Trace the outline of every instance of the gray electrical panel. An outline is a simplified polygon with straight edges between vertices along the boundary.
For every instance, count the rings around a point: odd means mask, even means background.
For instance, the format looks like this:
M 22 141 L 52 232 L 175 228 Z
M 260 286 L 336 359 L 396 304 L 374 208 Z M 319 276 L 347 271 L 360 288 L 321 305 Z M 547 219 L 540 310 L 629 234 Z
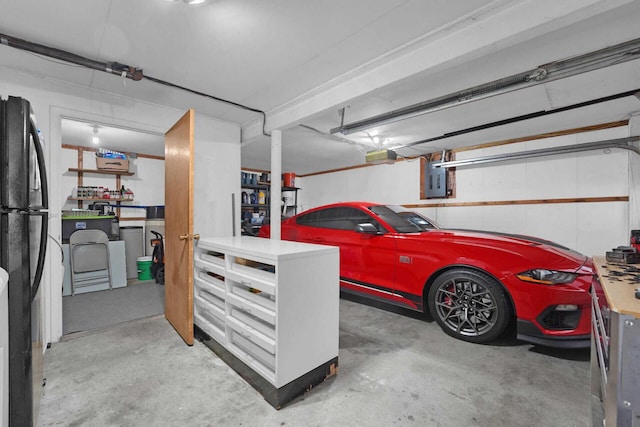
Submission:
M 447 197 L 447 184 L 446 182 L 447 172 L 445 168 L 437 167 L 434 166 L 442 162 L 427 162 L 425 168 L 425 194 L 427 198 Z

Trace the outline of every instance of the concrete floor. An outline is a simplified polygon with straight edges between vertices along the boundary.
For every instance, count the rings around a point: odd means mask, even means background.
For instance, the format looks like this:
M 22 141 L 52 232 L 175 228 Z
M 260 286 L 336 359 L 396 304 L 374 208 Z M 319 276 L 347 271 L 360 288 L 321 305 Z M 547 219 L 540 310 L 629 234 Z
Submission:
M 47 382 L 41 404 L 39 426 L 46 426 L 422 426 L 588 426 L 591 418 L 588 350 L 557 350 L 534 346 L 507 338 L 494 345 L 475 345 L 456 340 L 446 335 L 432 322 L 348 300 L 341 299 L 339 374 L 277 412 L 249 385 L 200 342 L 187 347 L 162 316 L 125 323 L 95 332 L 80 334 L 52 345 L 45 355 L 45 375 Z

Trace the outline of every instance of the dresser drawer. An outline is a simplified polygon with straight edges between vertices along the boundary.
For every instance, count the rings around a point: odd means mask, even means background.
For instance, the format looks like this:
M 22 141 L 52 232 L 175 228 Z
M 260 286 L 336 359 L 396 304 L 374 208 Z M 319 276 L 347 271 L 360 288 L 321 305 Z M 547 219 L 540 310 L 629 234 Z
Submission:
M 230 298 L 227 300 L 228 314 L 230 316 L 253 329 L 257 330 L 271 339 L 275 340 L 276 336 L 275 317 L 274 315 L 268 316 L 263 316 L 264 313 L 254 309 L 253 310 L 244 303 L 238 304 Z M 266 322 L 264 317 L 270 318 Z
M 230 279 L 227 280 L 228 291 L 227 296 L 237 296 L 240 300 L 249 301 L 266 309 L 275 313 L 276 307 L 275 300 L 276 298 L 274 293 L 257 288 L 253 288 L 252 284 L 244 282 L 240 282 Z
M 208 271 L 212 273 L 224 276 L 225 270 L 224 259 L 220 259 L 206 254 L 205 253 L 201 253 L 195 258 L 194 262 L 196 267 L 202 270 Z
M 233 329 L 229 329 L 229 343 L 240 351 L 235 353 L 244 361 L 265 376 L 273 381 L 275 373 L 275 355 L 268 352 L 261 348 Z
M 225 342 L 225 330 L 224 309 L 221 309 L 196 296 L 194 299 L 194 323 L 210 335 L 222 342 Z
M 199 314 L 206 314 L 207 317 L 212 316 L 217 318 L 224 323 L 225 319 L 225 314 L 224 301 L 222 307 L 220 307 L 203 298 L 198 295 L 194 295 L 194 312 L 197 312 Z
M 210 264 L 218 265 L 224 267 L 225 265 L 225 254 L 219 252 L 211 251 L 202 251 L 198 254 L 197 258 Z
M 271 354 L 275 354 L 276 348 L 275 340 L 255 329 L 230 316 L 226 316 L 226 322 L 227 326 L 232 329 L 240 335 L 255 344 L 259 346 Z
M 217 301 L 221 301 L 223 305 L 226 297 L 226 293 L 224 287 L 224 283 L 220 284 L 216 284 L 212 283 L 208 280 L 204 280 L 200 277 L 196 277 L 194 282 L 196 295 L 198 295 L 207 300 L 215 299 Z
M 227 279 L 243 285 L 248 288 L 253 288 L 271 294 L 275 294 L 275 282 L 270 281 L 254 276 L 236 272 L 237 271 L 228 271 L 224 274 Z
M 246 312 L 252 316 L 273 327 L 275 326 L 276 314 L 274 310 L 269 307 L 266 307 L 258 302 L 254 302 L 253 299 L 248 299 L 243 296 L 232 293 L 227 295 L 227 299 L 230 304 L 237 308 Z M 256 298 L 265 298 L 250 293 L 251 296 Z M 267 300 L 271 302 L 273 301 Z

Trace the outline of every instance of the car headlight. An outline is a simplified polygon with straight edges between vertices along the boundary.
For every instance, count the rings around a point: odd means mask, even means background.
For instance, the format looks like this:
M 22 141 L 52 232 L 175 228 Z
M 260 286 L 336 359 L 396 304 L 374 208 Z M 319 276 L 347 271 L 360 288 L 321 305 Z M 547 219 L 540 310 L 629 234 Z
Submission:
M 578 276 L 578 275 L 574 273 L 543 269 L 532 269 L 516 275 L 521 280 L 527 282 L 550 285 L 570 283 L 574 281 Z

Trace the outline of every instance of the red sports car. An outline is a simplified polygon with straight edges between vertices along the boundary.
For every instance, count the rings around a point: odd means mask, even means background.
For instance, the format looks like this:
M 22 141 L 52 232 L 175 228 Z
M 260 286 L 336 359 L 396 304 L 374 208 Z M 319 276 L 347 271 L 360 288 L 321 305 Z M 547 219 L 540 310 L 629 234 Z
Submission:
M 361 202 L 333 204 L 308 210 L 283 221 L 281 227 L 281 239 L 303 242 L 340 246 L 340 283 L 342 291 L 362 295 L 419 311 L 428 311 L 446 333 L 462 340 L 478 343 L 490 342 L 502 334 L 513 319 L 517 319 L 517 337 L 522 340 L 547 346 L 576 348 L 590 346 L 590 287 L 594 278 L 594 268 L 589 258 L 552 242 L 525 236 L 465 230 L 443 229 L 429 219 L 402 207 Z M 269 226 L 263 226 L 258 236 L 269 237 Z

